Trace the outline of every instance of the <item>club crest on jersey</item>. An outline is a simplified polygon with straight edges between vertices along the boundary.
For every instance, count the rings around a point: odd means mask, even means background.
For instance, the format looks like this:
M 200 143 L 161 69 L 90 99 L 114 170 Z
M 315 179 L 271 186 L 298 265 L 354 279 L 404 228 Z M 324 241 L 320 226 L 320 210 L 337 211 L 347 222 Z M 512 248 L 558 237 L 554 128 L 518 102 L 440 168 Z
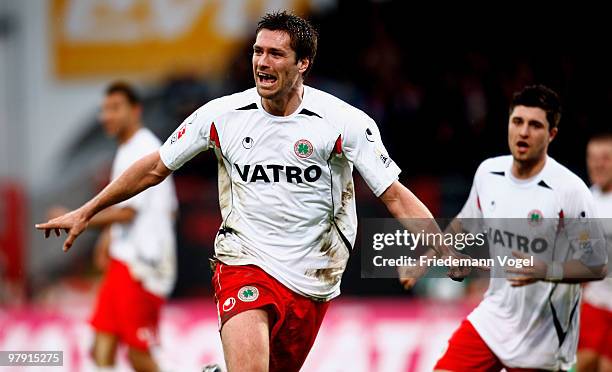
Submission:
M 224 302 L 222 307 L 224 312 L 227 312 L 234 308 L 236 301 L 234 297 L 230 297 Z
M 241 288 L 238 292 L 238 297 L 241 301 L 246 302 L 252 302 L 258 299 L 259 295 L 259 292 L 257 288 L 253 286 L 246 286 Z
M 306 158 L 310 157 L 313 152 L 313 147 L 311 143 L 307 140 L 305 139 L 300 139 L 295 143 L 294 147 L 294 151 L 297 156 L 301 158 Z
M 543 215 L 541 211 L 536 209 L 534 209 L 528 213 L 528 222 L 530 226 L 540 226 L 543 220 Z

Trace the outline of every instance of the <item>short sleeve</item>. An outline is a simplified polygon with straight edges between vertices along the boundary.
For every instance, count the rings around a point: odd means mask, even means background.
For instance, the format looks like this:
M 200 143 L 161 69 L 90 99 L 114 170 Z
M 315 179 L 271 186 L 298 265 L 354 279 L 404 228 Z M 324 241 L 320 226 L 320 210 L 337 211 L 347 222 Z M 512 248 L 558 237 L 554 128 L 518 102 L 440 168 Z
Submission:
M 607 264 L 607 250 L 604 232 L 600 219 L 596 218 L 595 205 L 594 199 L 585 184 L 578 189 L 567 193 L 564 197 L 564 207 L 562 215 L 564 228 L 569 242 L 573 258 L 578 259 L 586 266 L 597 266 Z
M 470 191 L 469 195 L 463 207 L 457 216 L 457 218 L 465 219 L 469 219 L 482 218 L 483 215 L 478 194 L 477 181 L 478 171 L 474 177 L 474 179 Z
M 208 149 L 212 146 L 216 130 L 214 126 L 213 117 L 207 111 L 208 105 L 204 105 L 189 116 L 172 134 L 159 149 L 160 158 L 166 167 L 171 170 L 176 170 L 199 153 Z M 213 138 L 211 139 L 211 132 Z
M 378 198 L 393 182 L 397 180 L 401 170 L 390 157 L 383 143 L 378 129 L 374 121 L 363 113 L 363 119 L 347 124 L 342 135 L 342 151 L 350 162 L 352 162 L 372 191 Z

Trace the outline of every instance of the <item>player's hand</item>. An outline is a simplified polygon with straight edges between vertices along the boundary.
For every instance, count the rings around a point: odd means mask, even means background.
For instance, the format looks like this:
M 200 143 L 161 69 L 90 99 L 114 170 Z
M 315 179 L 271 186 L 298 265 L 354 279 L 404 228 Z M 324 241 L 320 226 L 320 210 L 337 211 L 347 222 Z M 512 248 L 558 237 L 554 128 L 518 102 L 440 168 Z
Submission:
M 491 267 L 485 266 L 454 266 L 449 268 L 449 270 L 447 274 L 449 278 L 455 281 L 461 282 L 471 273 L 473 269 L 476 269 L 484 271 L 489 271 Z M 470 256 L 459 252 L 455 250 L 452 250 L 449 255 L 454 258 L 459 259 L 471 259 Z
M 416 284 L 419 279 L 427 273 L 428 269 L 426 266 L 417 265 L 413 266 L 402 266 L 398 267 L 399 280 L 401 285 L 406 290 L 412 289 Z
M 65 252 L 69 250 L 78 236 L 87 228 L 88 221 L 82 209 L 78 209 L 52 219 L 45 223 L 36 224 L 35 227 L 40 230 L 44 230 L 45 234 L 45 239 L 49 237 L 53 230 L 57 236 L 60 236 L 60 231 L 64 230 L 68 235 L 63 245 L 63 251 Z
M 51 220 L 59 217 L 71 211 L 67 208 L 62 206 L 57 206 L 57 205 L 48 209 L 46 219 Z
M 455 281 L 462 282 L 471 272 L 471 266 L 451 266 L 447 272 L 447 276 L 451 279 Z M 454 250 L 448 255 L 454 258 L 460 259 L 465 258 L 469 259 L 469 256 L 458 252 Z
M 548 266 L 545 262 L 535 257 L 533 258 L 534 266 L 524 266 L 521 268 L 505 266 L 505 272 L 513 275 L 507 278 L 512 287 L 520 287 L 534 283 L 545 278 Z M 529 259 L 533 256 L 516 251 L 512 251 L 513 257 L 520 259 Z

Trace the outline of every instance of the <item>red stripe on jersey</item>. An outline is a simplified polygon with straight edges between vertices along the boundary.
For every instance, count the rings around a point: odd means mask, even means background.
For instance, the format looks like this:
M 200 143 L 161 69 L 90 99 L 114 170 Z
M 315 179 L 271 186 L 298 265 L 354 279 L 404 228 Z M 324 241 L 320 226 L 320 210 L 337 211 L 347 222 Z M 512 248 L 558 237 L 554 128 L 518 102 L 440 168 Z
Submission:
M 478 196 L 477 197 L 477 206 L 479 210 L 482 210 L 480 200 Z
M 337 139 L 337 140 L 334 147 L 334 153 L 338 154 L 342 154 L 342 143 L 341 134 Z
M 211 123 L 210 134 L 210 141 L 215 144 L 216 147 L 221 148 L 217 130 L 216 129 L 214 122 Z

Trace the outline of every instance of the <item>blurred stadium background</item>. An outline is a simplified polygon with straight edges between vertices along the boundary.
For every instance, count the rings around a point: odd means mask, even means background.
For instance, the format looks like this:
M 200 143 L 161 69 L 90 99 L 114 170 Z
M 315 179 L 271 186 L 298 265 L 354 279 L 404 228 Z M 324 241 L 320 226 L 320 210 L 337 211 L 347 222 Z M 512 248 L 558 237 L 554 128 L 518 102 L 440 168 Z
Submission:
M 61 240 L 46 240 L 32 228 L 35 222 L 44 221 L 47 208 L 57 203 L 76 208 L 107 183 L 115 144 L 105 136 L 95 118 L 105 85 L 119 77 L 134 82 L 145 98 L 145 122 L 163 141 L 191 111 L 213 98 L 252 86 L 250 54 L 256 20 L 269 9 L 290 9 L 311 19 L 320 31 L 319 51 L 308 84 L 332 93 L 369 113 L 378 123 L 390 154 L 403 170 L 401 179 L 426 203 L 436 216 L 452 217 L 466 198 L 476 166 L 485 158 L 507 152 L 506 134 L 507 104 L 513 92 L 530 83 L 545 83 L 559 92 L 566 108 L 559 137 L 552 146 L 551 155 L 584 178 L 584 148 L 589 134 L 609 128 L 609 108 L 612 101 L 610 57 L 603 49 L 582 46 L 579 33 L 569 47 L 556 47 L 563 35 L 547 26 L 514 33 L 515 22 L 455 17 L 452 9 L 427 15 L 401 1 L 297 0 L 0 0 L 0 350 L 64 350 L 64 371 L 90 370 L 88 351 L 92 336 L 86 322 L 100 274 L 91 263 L 95 230 L 82 237 L 68 255 L 61 252 Z M 361 280 L 358 243 L 343 279 L 343 296 L 333 304 L 304 371 L 427 371 L 443 350 L 448 336 L 481 295 L 482 288 L 477 282 L 458 284 L 445 280 L 423 281 L 413 293 L 404 293 L 395 280 Z M 212 153 L 204 153 L 175 174 L 180 206 L 178 233 L 179 278 L 162 323 L 162 361 L 176 370 L 189 371 L 211 361 L 222 361 L 207 258 L 212 255 L 212 240 L 221 220 L 217 201 L 216 168 Z M 387 217 L 387 213 L 357 176 L 359 217 Z

